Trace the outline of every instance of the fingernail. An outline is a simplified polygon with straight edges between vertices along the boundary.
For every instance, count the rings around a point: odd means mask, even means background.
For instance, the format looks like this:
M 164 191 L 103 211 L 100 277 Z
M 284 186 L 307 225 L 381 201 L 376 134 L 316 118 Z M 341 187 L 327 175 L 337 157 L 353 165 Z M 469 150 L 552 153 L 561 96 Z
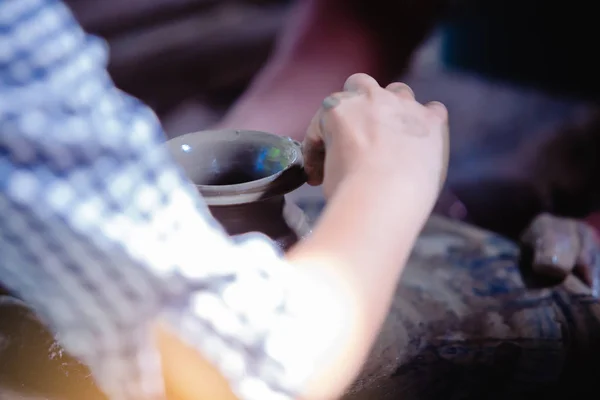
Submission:
M 340 99 L 334 96 L 329 96 L 323 100 L 322 107 L 326 110 L 332 109 L 340 104 Z

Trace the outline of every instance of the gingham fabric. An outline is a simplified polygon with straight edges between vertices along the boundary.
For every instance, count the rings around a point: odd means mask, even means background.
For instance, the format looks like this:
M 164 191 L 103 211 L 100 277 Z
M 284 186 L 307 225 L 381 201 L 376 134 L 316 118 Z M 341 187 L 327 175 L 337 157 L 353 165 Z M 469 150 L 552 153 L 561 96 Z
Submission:
M 84 33 L 66 6 L 56 0 L 0 0 L 0 283 L 30 303 L 68 351 L 90 366 L 95 379 L 111 400 L 164 398 L 159 354 L 154 347 L 148 323 L 160 316 L 169 328 L 220 368 L 240 398 L 261 400 L 293 398 L 306 381 L 327 344 L 324 332 L 303 319 L 311 309 L 301 294 L 309 293 L 315 302 L 328 292 L 304 281 L 282 260 L 278 250 L 266 237 L 253 233 L 233 242 L 211 217 L 204 203 L 163 148 L 164 135 L 154 114 L 146 106 L 116 89 L 106 71 L 107 49 L 104 42 Z

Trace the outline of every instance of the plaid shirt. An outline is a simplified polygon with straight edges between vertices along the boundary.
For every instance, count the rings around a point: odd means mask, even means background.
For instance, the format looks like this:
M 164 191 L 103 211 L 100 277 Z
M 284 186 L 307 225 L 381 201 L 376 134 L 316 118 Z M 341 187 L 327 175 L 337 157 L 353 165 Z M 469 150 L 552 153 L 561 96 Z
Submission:
M 162 146 L 165 136 L 157 119 L 149 108 L 115 88 L 106 70 L 107 48 L 102 40 L 85 34 L 66 6 L 57 0 L 0 0 L 0 278 L 3 284 L 30 304 L 70 353 L 89 365 L 98 384 L 111 399 L 164 399 L 159 355 L 150 336 L 149 324 L 157 317 L 219 368 L 240 398 L 261 400 L 293 398 L 301 390 L 322 351 L 318 351 L 320 336 L 299 317 L 305 300 L 301 294 L 318 290 L 301 280 L 269 240 L 258 234 L 249 234 L 234 244 L 210 215 L 204 203 Z

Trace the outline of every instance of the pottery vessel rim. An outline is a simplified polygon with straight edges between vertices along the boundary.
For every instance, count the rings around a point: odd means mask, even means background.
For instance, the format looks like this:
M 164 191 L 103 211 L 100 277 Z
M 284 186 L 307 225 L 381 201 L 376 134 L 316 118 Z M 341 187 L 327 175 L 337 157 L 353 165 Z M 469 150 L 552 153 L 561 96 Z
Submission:
M 302 186 L 307 179 L 304 169 L 304 163 L 301 144 L 293 139 L 260 131 L 237 129 L 225 129 L 221 130 L 206 130 L 188 133 L 171 139 L 165 143 L 176 162 L 186 169 L 181 163 L 178 154 L 182 154 L 182 147 L 189 143 L 216 142 L 218 138 L 232 141 L 251 138 L 260 143 L 267 143 L 283 151 L 288 151 L 291 156 L 288 163 L 281 170 L 262 178 L 242 183 L 219 185 L 194 184 L 209 206 L 229 206 L 250 203 L 284 195 Z

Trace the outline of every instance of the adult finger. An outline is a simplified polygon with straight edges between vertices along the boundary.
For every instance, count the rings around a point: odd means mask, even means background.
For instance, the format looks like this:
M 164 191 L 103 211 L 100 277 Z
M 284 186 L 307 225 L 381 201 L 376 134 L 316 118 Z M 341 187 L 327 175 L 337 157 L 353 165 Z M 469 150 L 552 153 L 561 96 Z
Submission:
M 381 87 L 375 79 L 368 75 L 363 73 L 358 73 L 350 76 L 346 81 L 343 87 L 344 91 L 353 92 L 368 92 Z
M 429 109 L 433 114 L 437 116 L 444 121 L 448 121 L 448 113 L 447 109 L 443 103 L 437 101 L 433 101 L 426 104 L 425 107 Z
M 570 273 L 575 265 L 580 246 L 577 228 L 573 220 L 562 218 L 557 218 L 547 214 L 542 214 L 534 219 L 528 228 L 523 238 L 523 243 L 531 246 L 533 253 L 533 271 L 543 276 L 558 279 L 563 279 Z
M 440 183 L 440 191 L 443 186 L 446 180 L 449 161 L 450 149 L 449 127 L 448 122 L 448 112 L 445 106 L 441 102 L 433 101 L 426 104 L 425 107 L 429 110 L 437 117 L 438 117 L 442 125 L 441 127 L 442 143 L 443 147 L 442 149 L 443 153 L 442 155 L 443 159 L 442 162 L 443 170 L 441 174 Z
M 322 108 L 326 111 L 334 108 L 341 104 L 341 102 L 345 99 L 357 96 L 360 93 L 354 92 L 336 92 L 325 98 L 322 104 Z
M 304 161 L 304 168 L 307 175 L 307 183 L 312 186 L 317 186 L 323 183 L 324 175 L 325 148 L 323 135 L 321 131 L 321 119 L 323 115 L 323 108 L 321 108 L 312 119 L 302 144 L 302 149 Z
M 592 290 L 592 295 L 597 298 L 600 294 L 600 239 L 593 228 L 584 222 L 578 221 L 577 224 L 581 246 L 574 271 Z
M 410 100 L 414 100 L 415 96 L 413 91 L 407 84 L 400 82 L 394 82 L 389 84 L 385 89 L 397 95 L 398 97 L 405 98 Z
M 308 177 L 307 184 L 315 186 L 322 184 L 324 177 L 325 146 L 324 142 L 323 119 L 328 111 L 340 105 L 343 100 L 349 98 L 359 95 L 359 92 L 336 92 L 324 99 L 321 107 L 311 121 L 304 139 L 303 145 L 304 165 L 305 171 Z

